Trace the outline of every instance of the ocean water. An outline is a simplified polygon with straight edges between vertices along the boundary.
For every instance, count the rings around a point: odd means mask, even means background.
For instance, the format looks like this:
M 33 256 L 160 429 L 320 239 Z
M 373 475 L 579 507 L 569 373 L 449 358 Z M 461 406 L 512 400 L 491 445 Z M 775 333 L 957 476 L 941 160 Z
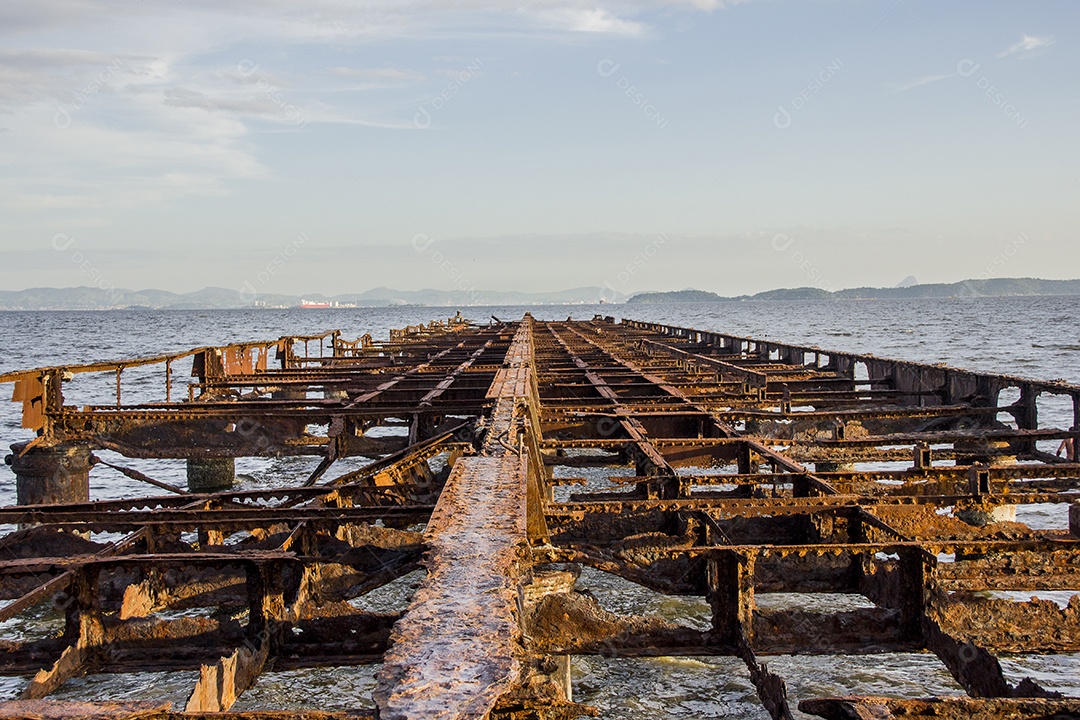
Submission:
M 477 322 L 518 319 L 527 311 L 538 319 L 587 319 L 598 313 L 853 352 L 1080 383 L 1080 297 L 1018 298 L 901 301 L 822 301 L 580 306 L 464 307 L 461 313 Z M 301 310 L 46 312 L 0 312 L 0 372 L 49 365 L 119 359 L 185 350 L 197 346 L 342 330 L 346 339 L 368 333 L 384 339 L 390 329 L 453 315 L 459 308 L 411 307 L 403 308 Z M 624 658 L 575 658 L 573 668 L 575 699 L 599 707 L 606 718 L 767 718 L 742 663 L 730 658 Z M 876 693 L 911 697 L 962 692 L 935 656 L 925 654 L 825 657 L 795 656 L 764 658 L 785 677 L 792 699 L 817 695 Z M 246 710 L 279 707 L 333 709 L 369 707 L 375 667 L 266 673 L 235 707 Z M 65 699 L 167 699 L 182 705 L 197 673 L 88 676 L 68 683 L 53 696 Z M 579 583 L 613 611 L 660 615 L 695 625 L 708 616 L 703 599 L 664 597 L 604 573 L 587 571 Z M 1080 695 L 1080 655 L 1005 658 L 1002 665 L 1013 683 L 1028 673 L 1049 688 Z M 310 458 L 238 459 L 242 488 L 290 484 L 306 476 L 317 461 Z M 0 640 L 33 637 L 57 630 L 61 617 L 44 606 L 31 615 L 0 624 Z M 158 492 L 100 466 L 91 476 L 91 494 L 96 500 Z M 124 372 L 124 400 L 164 399 L 164 371 L 159 367 Z M 112 401 L 115 376 L 81 376 L 65 386 L 66 398 L 78 404 Z M 383 610 L 403 607 L 419 577 L 416 573 L 378 590 L 357 603 Z M 20 426 L 19 405 L 0 401 L 0 447 L 31 438 Z M 153 477 L 183 486 L 185 480 L 183 461 L 123 461 Z M 1022 508 L 1020 518 L 1043 527 L 1062 527 L 1064 507 Z M 1039 405 L 1041 422 L 1066 427 L 1071 423 L 1071 404 L 1049 400 Z M 0 506 L 15 502 L 14 477 L 6 466 L 0 466 Z M 0 700 L 15 697 L 28 679 L 0 677 Z M 783 604 L 791 599 L 761 596 L 761 604 Z M 175 380 L 182 389 L 186 369 L 178 364 Z

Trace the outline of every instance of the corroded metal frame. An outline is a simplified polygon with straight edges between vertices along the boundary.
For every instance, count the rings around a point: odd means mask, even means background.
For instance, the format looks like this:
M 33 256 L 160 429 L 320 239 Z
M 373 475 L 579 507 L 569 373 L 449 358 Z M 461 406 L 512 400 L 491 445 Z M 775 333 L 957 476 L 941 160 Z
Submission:
M 190 492 L 119 466 L 121 471 L 170 491 L 166 496 L 1 508 L 0 522 L 25 526 L 0 540 L 0 592 L 14 601 L 0 609 L 2 620 L 50 598 L 64 609 L 68 627 L 61 637 L 8 645 L 0 673 L 36 674 L 21 701 L 0 706 L 0 712 L 63 713 L 47 696 L 76 674 L 152 668 L 199 669 L 187 708 L 193 714 L 226 710 L 266 669 L 382 663 L 374 696 L 380 718 L 570 718 L 593 712 L 572 699 L 570 656 L 730 655 L 740 657 L 772 718 L 792 717 L 786 683 L 761 660 L 768 655 L 933 652 L 968 694 L 936 699 L 801 698 L 800 709 L 829 718 L 906 716 L 1031 718 L 1080 713 L 1080 700 L 1058 697 L 1030 679 L 1012 685 L 1001 671 L 998 654 L 1080 652 L 1080 605 L 984 597 L 987 590 L 1080 591 L 1079 387 L 626 320 L 540 322 L 527 315 L 521 322 L 474 327 L 457 320 L 394 331 L 389 342 L 343 341 L 337 331 L 305 340 L 330 340 L 330 353 L 300 355 L 296 337 L 120 363 L 8 373 L 37 440 L 17 447 L 21 462 L 73 444 L 138 457 L 206 458 L 255 455 L 313 455 L 321 459 L 305 485 L 256 491 Z M 704 630 L 663 618 L 614 615 L 574 586 L 583 565 L 606 571 L 658 592 L 703 597 L 711 609 L 711 626 Z M 428 572 L 404 614 L 362 613 L 347 601 L 422 567 Z M 840 593 L 864 600 L 843 614 L 757 608 L 755 592 Z M 76 408 L 63 403 L 63 383 L 76 371 L 117 373 L 117 404 Z M 119 383 L 124 367 L 153 362 L 166 364 L 166 400 L 124 405 Z M 1036 530 L 1008 519 L 1012 507 L 1033 503 L 1069 504 L 1070 531 Z M 1039 397 L 1057 395 L 1072 403 L 1071 427 L 1040 424 Z M 182 401 L 173 401 L 172 366 L 190 356 L 195 380 Z M 171 708 L 98 704 L 96 712 L 171 717 Z M 360 455 L 375 459 L 326 481 L 337 459 Z M 366 436 L 381 423 L 409 426 L 401 440 Z M 205 616 L 176 619 L 165 611 L 205 607 Z M 91 541 L 105 532 L 125 534 L 110 545 Z M 275 348 L 280 368 L 265 362 Z M 1039 447 L 1060 442 L 1059 455 Z M 999 402 L 1008 387 L 1018 399 Z

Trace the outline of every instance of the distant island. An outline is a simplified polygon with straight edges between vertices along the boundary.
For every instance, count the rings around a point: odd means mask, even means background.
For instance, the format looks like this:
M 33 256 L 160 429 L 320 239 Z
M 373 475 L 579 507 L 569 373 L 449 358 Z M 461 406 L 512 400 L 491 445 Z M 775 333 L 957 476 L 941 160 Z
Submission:
M 648 292 L 635 294 L 625 301 L 629 304 L 684 303 L 691 302 L 727 302 L 753 300 L 764 301 L 831 300 L 860 299 L 913 299 L 1080 295 L 1080 280 L 1049 280 L 1030 278 L 993 278 L 961 281 L 947 284 L 910 284 L 906 282 L 891 288 L 864 287 L 831 291 L 813 287 L 770 290 L 752 295 L 724 296 L 711 292 L 691 289 L 667 292 Z
M 607 303 L 632 304 L 769 301 L 875 299 L 975 298 L 979 297 L 1080 295 L 1080 280 L 1048 280 L 1028 278 L 1005 278 L 963 281 L 949 284 L 919 284 L 909 277 L 894 288 L 865 287 L 832 291 L 809 287 L 770 290 L 752 295 L 723 296 L 713 292 L 691 289 L 667 292 L 642 292 L 629 297 L 608 287 L 584 287 L 561 291 L 541 292 L 458 290 L 399 290 L 381 287 L 362 292 L 327 296 L 320 294 L 291 295 L 255 292 L 252 288 L 231 289 L 210 287 L 190 293 L 177 293 L 153 289 L 139 290 L 85 287 L 65 288 L 34 288 L 18 291 L 0 291 L 0 310 L 121 310 L 283 308 L 305 308 L 313 311 L 363 307 L 452 307 L 519 305 L 591 305 Z

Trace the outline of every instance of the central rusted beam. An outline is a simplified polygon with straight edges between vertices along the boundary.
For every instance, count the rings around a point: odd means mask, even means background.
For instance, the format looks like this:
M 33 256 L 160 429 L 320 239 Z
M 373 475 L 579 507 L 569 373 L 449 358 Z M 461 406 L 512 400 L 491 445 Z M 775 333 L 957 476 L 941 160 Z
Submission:
M 531 389 L 532 339 L 531 318 L 527 317 L 518 327 L 505 361 L 488 393 L 495 401 L 486 439 L 479 456 L 461 458 L 455 463 L 424 534 L 430 549 L 426 563 L 428 574 L 403 617 L 395 627 L 374 694 L 381 720 L 485 718 L 501 697 L 511 691 L 522 677 L 524 654 L 517 608 L 518 587 L 528 554 L 527 499 L 527 449 L 518 441 Z

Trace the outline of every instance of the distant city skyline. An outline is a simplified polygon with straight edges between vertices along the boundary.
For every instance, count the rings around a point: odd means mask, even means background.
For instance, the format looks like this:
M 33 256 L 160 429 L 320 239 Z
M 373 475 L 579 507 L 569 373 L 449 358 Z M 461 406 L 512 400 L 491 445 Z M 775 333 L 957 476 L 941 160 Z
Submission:
M 0 289 L 88 286 L 189 292 L 214 285 L 244 294 L 351 293 L 376 287 L 540 291 L 607 285 L 622 294 L 693 287 L 732 296 L 785 287 L 893 286 L 913 274 L 924 284 L 995 277 L 1079 277 L 1080 125 L 1080 6 L 1064 0 L 1043 3 L 785 0 L 629 0 L 595 3 L 549 0 L 513 7 L 485 0 L 453 6 L 435 2 L 241 2 L 116 5 L 98 0 L 48 0 L 0 9 Z

